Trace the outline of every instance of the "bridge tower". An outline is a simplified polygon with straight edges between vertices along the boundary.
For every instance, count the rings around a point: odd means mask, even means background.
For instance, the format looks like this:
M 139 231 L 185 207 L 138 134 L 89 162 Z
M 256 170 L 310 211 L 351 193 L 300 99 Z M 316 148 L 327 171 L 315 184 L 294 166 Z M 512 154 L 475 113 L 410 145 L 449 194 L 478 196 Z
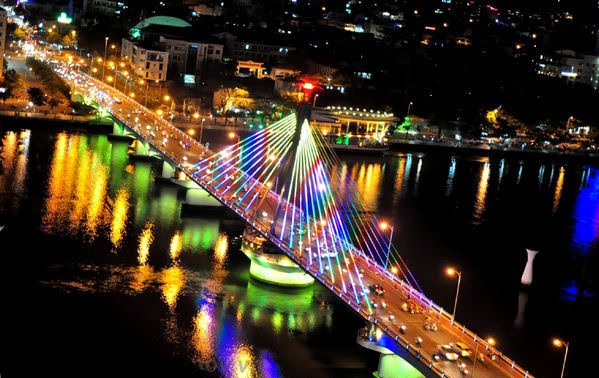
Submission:
M 257 280 L 273 285 L 288 287 L 303 287 L 313 284 L 316 280 L 284 254 L 280 253 L 273 244 L 260 237 L 252 226 L 248 226 L 244 232 L 241 251 L 251 260 L 250 275 Z M 292 172 L 297 156 L 297 152 L 300 141 L 303 122 L 310 121 L 312 106 L 312 94 L 318 87 L 311 83 L 300 83 L 302 90 L 302 97 L 298 106 L 295 129 L 292 136 L 292 141 L 290 149 L 291 154 L 284 162 L 276 178 L 277 182 L 281 183 L 279 193 L 281 199 L 291 186 Z M 275 211 L 273 224 L 270 231 L 271 235 L 276 235 L 275 225 L 282 212 L 282 203 L 279 203 Z M 266 195 L 255 208 L 260 209 Z M 260 217 L 257 209 L 254 217 Z

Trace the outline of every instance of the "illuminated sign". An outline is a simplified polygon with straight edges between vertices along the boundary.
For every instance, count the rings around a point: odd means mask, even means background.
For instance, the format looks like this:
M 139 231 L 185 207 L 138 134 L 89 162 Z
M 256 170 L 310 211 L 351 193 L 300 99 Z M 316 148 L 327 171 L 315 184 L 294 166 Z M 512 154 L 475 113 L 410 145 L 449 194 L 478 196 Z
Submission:
M 57 19 L 58 22 L 64 24 L 69 24 L 72 22 L 72 18 L 68 17 L 65 12 L 61 12 L 58 18 Z
M 185 84 L 195 84 L 195 75 L 185 74 L 183 79 Z
M 562 76 L 571 78 L 575 78 L 577 77 L 577 73 L 568 71 L 562 71 L 561 74 Z

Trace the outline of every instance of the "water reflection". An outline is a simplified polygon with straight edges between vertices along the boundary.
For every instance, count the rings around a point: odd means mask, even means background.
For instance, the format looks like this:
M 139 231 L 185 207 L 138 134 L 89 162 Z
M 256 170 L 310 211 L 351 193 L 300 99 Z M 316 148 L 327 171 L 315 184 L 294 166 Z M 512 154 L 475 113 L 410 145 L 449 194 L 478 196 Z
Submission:
M 50 168 L 50 176 L 48 182 L 48 192 L 45 213 L 42 219 L 42 228 L 48 233 L 66 231 L 75 234 L 84 228 L 88 241 L 96 237 L 98 228 L 105 222 L 104 206 L 106 199 L 108 180 L 108 169 L 103 162 L 104 157 L 110 146 L 105 143 L 106 136 L 95 136 L 91 137 L 96 149 L 91 151 L 88 146 L 88 137 L 84 135 L 70 135 L 62 133 L 57 136 L 54 148 L 54 152 Z
M 171 259 L 175 262 L 177 262 L 183 246 L 183 240 L 179 232 L 177 230 L 171 239 L 169 249 L 169 254 Z
M 484 163 L 482 169 L 475 199 L 473 219 L 473 224 L 480 224 L 483 215 L 486 207 L 486 202 L 487 196 L 488 186 L 490 175 L 490 164 L 488 158 Z
M 449 168 L 448 177 L 446 183 L 446 196 L 450 196 L 453 190 L 453 183 L 455 174 L 456 166 L 456 161 L 455 157 L 451 157 L 451 162 Z
M 150 247 L 152 243 L 154 238 L 153 231 L 154 226 L 152 222 L 148 221 L 145 226 L 139 237 L 138 252 L 138 261 L 140 265 L 146 265 L 148 261 L 149 251 L 150 253 Z
M 562 194 L 563 187 L 565 174 L 565 169 L 562 165 L 560 168 L 553 199 L 553 203 L 552 210 L 554 214 L 558 209 Z
M 402 196 L 401 188 L 403 188 L 403 182 L 405 179 L 406 159 L 402 158 L 398 158 L 399 165 L 395 179 L 394 186 L 395 190 L 393 192 L 393 201 L 394 205 L 397 205 Z
M 129 203 L 129 192 L 125 188 L 121 188 L 118 192 L 112 208 L 112 220 L 110 230 L 110 239 L 115 250 L 119 248 L 124 235 L 128 219 Z
M 173 310 L 176 304 L 179 294 L 181 290 L 185 284 L 185 276 L 182 270 L 179 266 L 175 265 L 162 270 L 160 278 L 162 295 L 165 302 L 168 306 L 171 311 Z
M 414 183 L 414 187 L 413 191 L 415 195 L 417 195 L 419 191 L 420 176 L 422 165 L 422 161 L 423 161 L 422 157 L 419 156 L 418 158 L 418 162 L 417 166 L 416 175 Z
M 354 165 L 350 172 L 351 176 L 355 182 L 358 191 L 364 202 L 365 209 L 373 211 L 377 209 L 378 202 L 381 191 L 382 176 L 384 171 L 381 163 L 373 163 L 361 162 Z
M 3 209 L 6 205 L 10 205 L 14 209 L 18 208 L 25 189 L 24 185 L 27 175 L 27 167 L 29 154 L 29 150 L 31 131 L 26 131 L 18 132 L 8 131 L 4 136 L 0 142 L 0 193 L 10 193 L 13 195 L 4 197 L 6 201 L 2 201 L 0 205 Z
M 599 234 L 599 169 L 595 168 L 590 168 L 585 171 L 591 172 L 587 177 L 586 184 L 579 192 L 576 200 L 574 212 L 574 227 L 572 241 L 578 253 L 585 254 L 589 253 L 593 244 L 595 243 Z

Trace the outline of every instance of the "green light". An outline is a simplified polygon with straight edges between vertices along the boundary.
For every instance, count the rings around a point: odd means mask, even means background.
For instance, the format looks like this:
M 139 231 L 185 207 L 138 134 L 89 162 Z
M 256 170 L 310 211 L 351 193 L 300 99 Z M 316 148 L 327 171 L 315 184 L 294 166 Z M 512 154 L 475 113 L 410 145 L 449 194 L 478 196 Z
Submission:
M 397 355 L 391 354 L 382 354 L 379 363 L 378 375 L 382 377 L 392 376 L 396 376 L 410 378 L 420 378 L 425 376 L 407 362 Z
M 249 124 L 249 128 L 251 129 L 255 126 L 253 124 Z
M 259 124 L 258 127 L 259 129 L 263 129 L 264 127 L 264 125 L 263 124 Z
M 61 12 L 58 18 L 57 19 L 58 22 L 64 24 L 71 24 L 72 20 L 72 18 L 68 17 L 65 12 Z
M 314 282 L 314 278 L 313 278 L 302 271 L 290 272 L 285 272 L 279 271 L 267 266 L 262 266 L 256 261 L 252 261 L 250 267 L 250 275 L 259 281 L 282 286 L 306 286 L 310 285 Z

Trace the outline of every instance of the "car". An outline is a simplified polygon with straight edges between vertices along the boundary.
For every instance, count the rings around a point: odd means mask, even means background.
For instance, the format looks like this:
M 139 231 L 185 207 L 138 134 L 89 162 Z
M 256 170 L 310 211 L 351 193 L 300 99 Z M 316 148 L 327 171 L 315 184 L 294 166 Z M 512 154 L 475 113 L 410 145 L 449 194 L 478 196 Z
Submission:
M 471 352 L 469 348 L 465 343 L 461 342 L 454 342 L 456 343 L 451 343 L 449 344 L 455 352 L 456 352 L 462 357 L 469 357 L 471 356 Z
M 445 344 L 447 345 L 439 345 L 437 350 L 436 353 L 437 354 L 449 361 L 456 361 L 459 357 L 458 353 L 455 352 L 453 348 L 450 344 Z
M 382 297 L 384 294 L 384 289 L 382 286 L 375 284 L 369 286 L 370 291 L 375 293 L 377 295 Z

